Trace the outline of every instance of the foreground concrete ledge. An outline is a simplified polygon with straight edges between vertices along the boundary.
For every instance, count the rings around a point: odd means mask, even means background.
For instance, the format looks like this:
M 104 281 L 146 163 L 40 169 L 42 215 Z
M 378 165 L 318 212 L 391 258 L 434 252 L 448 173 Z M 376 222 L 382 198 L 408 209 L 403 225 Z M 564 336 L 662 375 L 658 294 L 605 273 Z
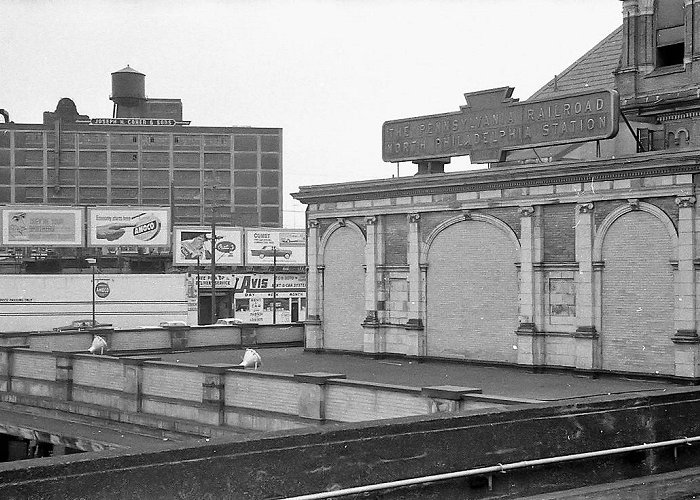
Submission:
M 422 389 L 417 387 L 400 385 L 379 383 L 377 382 L 355 380 L 337 379 L 331 379 L 327 381 L 327 385 L 340 385 L 348 387 L 365 388 L 385 390 L 396 392 L 401 392 L 411 394 L 421 394 Z
M 485 402 L 504 405 L 533 404 L 540 404 L 544 401 L 532 399 L 510 397 L 493 395 L 475 394 L 464 394 L 462 399 L 467 400 Z
M 481 394 L 483 389 L 479 388 L 454 386 L 450 385 L 444 385 L 442 386 L 434 386 L 422 388 L 421 392 L 425 397 L 453 400 L 457 401 L 461 400 L 463 395 L 470 394 Z
M 221 374 L 230 369 L 238 369 L 243 368 L 243 366 L 234 364 L 222 363 L 212 363 L 210 364 L 202 364 L 198 365 L 200 371 L 206 373 L 210 373 Z
M 335 373 L 321 372 L 311 372 L 307 373 L 294 374 L 293 376 L 295 380 L 306 383 L 325 384 L 328 380 L 335 379 L 346 379 L 346 374 Z

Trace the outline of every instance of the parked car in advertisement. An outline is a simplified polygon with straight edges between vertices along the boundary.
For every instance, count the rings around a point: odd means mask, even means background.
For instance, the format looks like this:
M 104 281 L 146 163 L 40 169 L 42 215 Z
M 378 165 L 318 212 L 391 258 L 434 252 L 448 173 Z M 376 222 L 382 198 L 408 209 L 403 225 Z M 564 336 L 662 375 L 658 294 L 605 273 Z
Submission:
M 292 254 L 290 250 L 286 249 L 276 249 L 272 246 L 264 246 L 259 249 L 251 249 L 251 256 L 263 258 L 268 257 L 274 257 L 276 252 L 278 257 L 283 257 L 288 260 Z

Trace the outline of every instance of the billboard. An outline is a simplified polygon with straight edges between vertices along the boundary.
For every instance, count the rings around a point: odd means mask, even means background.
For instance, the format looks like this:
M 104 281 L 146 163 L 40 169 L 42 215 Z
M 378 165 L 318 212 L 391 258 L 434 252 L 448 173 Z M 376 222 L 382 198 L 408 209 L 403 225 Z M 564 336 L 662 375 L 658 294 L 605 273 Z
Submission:
M 304 229 L 257 228 L 259 229 L 246 229 L 245 234 L 246 248 L 245 265 L 260 265 L 271 266 L 276 259 L 277 265 L 306 265 L 306 234 Z
M 238 266 L 243 264 L 242 245 L 243 232 L 241 228 L 227 227 L 216 227 L 216 241 L 212 240 L 211 228 L 204 226 L 183 226 L 174 228 L 173 262 L 175 266 L 211 265 L 213 255 L 216 265 L 225 266 Z
M 2 234 L 1 245 L 13 247 L 30 246 L 73 246 L 77 247 L 83 245 L 83 209 L 66 207 L 36 208 L 25 206 L 8 206 L 0 209 L 2 214 Z
M 118 246 L 135 246 L 140 247 L 169 246 L 170 209 L 163 207 L 96 207 L 88 209 L 88 245 L 97 247 Z

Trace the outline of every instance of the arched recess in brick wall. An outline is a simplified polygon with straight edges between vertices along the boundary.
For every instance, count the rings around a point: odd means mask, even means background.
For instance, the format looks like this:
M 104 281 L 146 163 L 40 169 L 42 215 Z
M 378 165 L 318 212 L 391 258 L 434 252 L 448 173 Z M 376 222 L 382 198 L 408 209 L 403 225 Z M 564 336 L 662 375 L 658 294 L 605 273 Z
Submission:
M 674 348 L 671 339 L 674 334 L 674 307 L 675 301 L 673 261 L 677 260 L 677 231 L 668 216 L 656 206 L 640 201 L 638 205 L 621 207 L 609 214 L 598 229 L 594 244 L 593 259 L 603 263 L 600 304 L 601 326 L 600 336 L 601 352 L 601 367 L 606 370 L 622 372 L 674 374 Z
M 324 266 L 323 277 L 323 310 L 322 317 L 324 337 L 324 348 L 337 350 L 362 351 L 364 333 L 361 325 L 366 315 L 364 294 L 365 288 L 364 252 L 366 239 L 361 229 L 349 220 L 332 224 L 325 233 L 321 241 L 320 248 L 319 263 Z
M 450 219 L 437 226 L 427 240 L 422 259 L 427 265 L 426 300 L 427 304 L 426 332 L 427 356 L 513 363 L 517 362 L 517 354 L 513 347 L 516 343 L 515 331 L 518 325 L 518 277 L 516 265 L 520 258 L 520 246 L 516 236 L 508 225 L 498 219 L 480 214 L 472 214 L 467 216 Z

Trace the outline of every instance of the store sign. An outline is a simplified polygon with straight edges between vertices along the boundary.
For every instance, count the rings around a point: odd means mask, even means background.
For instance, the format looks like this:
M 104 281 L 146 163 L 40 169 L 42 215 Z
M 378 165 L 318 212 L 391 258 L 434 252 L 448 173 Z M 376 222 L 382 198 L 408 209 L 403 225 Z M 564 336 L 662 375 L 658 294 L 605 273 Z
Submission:
M 260 228 L 256 229 L 246 229 L 245 234 L 246 250 L 245 265 L 261 265 L 270 266 L 274 264 L 281 266 L 294 265 L 306 265 L 306 234 L 304 229 L 289 229 Z
M 506 151 L 604 139 L 615 136 L 618 130 L 619 94 L 611 90 L 601 90 L 562 96 L 545 100 L 519 102 L 511 98 L 512 86 L 493 89 L 464 94 L 467 103 L 456 112 L 389 121 L 383 123 L 382 136 L 382 157 L 385 162 L 417 161 L 469 155 L 472 162 L 479 163 L 504 161 Z
M 111 246 L 131 246 L 142 247 L 169 246 L 169 235 L 170 213 L 169 208 L 157 207 L 141 207 L 135 208 L 113 207 L 88 208 L 88 242 L 90 246 L 104 247 Z
M 239 228 L 227 227 L 216 227 L 215 241 L 212 237 L 211 227 L 201 226 L 183 226 L 174 228 L 173 264 L 177 266 L 189 266 L 196 265 L 205 266 L 210 265 L 213 256 L 217 265 L 222 266 L 238 266 L 243 264 L 243 255 L 242 248 L 243 230 Z
M 72 208 L 35 208 L 24 206 L 9 206 L 0 209 L 2 216 L 2 240 L 0 244 L 4 246 L 46 246 L 50 247 L 57 246 L 83 246 L 83 210 Z
M 302 274 L 227 274 L 224 273 L 216 275 L 216 289 L 230 289 L 238 293 L 272 292 L 273 289 L 281 292 L 288 291 L 306 291 L 306 276 Z M 200 273 L 199 278 L 199 283 L 200 289 L 211 289 L 211 274 Z

